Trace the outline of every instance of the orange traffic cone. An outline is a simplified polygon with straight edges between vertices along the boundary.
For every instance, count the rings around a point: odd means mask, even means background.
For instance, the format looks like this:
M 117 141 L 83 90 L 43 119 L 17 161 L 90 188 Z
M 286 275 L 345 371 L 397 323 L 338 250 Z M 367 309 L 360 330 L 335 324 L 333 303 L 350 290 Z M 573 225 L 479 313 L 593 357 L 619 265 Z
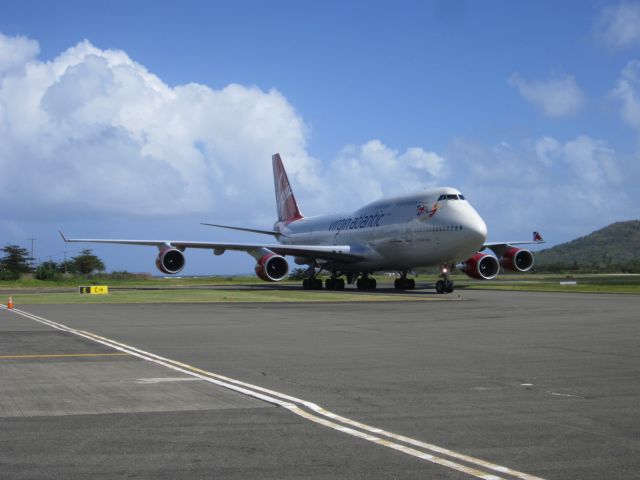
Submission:
M 7 308 L 9 309 L 13 309 L 14 307 L 14 303 L 11 296 L 10 296 L 7 304 Z

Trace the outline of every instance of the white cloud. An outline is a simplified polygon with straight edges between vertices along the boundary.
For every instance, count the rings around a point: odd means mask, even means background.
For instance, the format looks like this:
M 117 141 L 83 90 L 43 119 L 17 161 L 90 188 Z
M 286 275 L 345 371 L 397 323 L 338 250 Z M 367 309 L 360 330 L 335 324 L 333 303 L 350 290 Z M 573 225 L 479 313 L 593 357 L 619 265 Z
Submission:
M 560 150 L 560 144 L 557 140 L 553 138 L 548 136 L 544 136 L 535 142 L 535 148 L 536 158 L 546 166 L 548 167 L 552 165 L 553 160 L 550 156 Z
M 569 75 L 561 76 L 555 75 L 546 80 L 532 81 L 525 80 L 517 74 L 513 74 L 509 79 L 509 84 L 517 88 L 522 97 L 529 102 L 542 111 L 543 114 L 550 117 L 558 117 L 574 115 L 582 108 L 586 101 L 585 95 L 577 83 L 574 77 Z
M 490 230 L 490 240 L 521 239 L 535 229 L 547 234 L 549 241 L 569 240 L 615 221 L 637 218 L 637 194 L 634 186 L 638 179 L 638 171 L 632 167 L 634 160 L 618 154 L 606 141 L 585 135 L 580 135 L 564 142 L 547 135 L 512 147 L 500 144 L 490 147 L 458 139 L 447 152 L 447 158 L 456 165 L 456 172 L 467 172 L 458 179 L 457 184 L 486 220 Z
M 237 202 L 237 212 L 249 207 L 250 202 L 244 192 L 269 191 L 270 155 L 278 150 L 285 156 L 292 175 L 303 180 L 313 161 L 305 151 L 306 128 L 302 119 L 281 93 L 233 84 L 218 91 L 195 83 L 172 88 L 121 51 L 98 49 L 85 40 L 48 62 L 33 60 L 33 41 L 3 37 L 0 43 L 0 58 L 12 58 L 0 88 L 0 171 L 5 172 L 0 178 L 0 202 L 12 206 L 16 214 L 31 215 L 65 211 L 69 213 L 96 211 L 107 213 L 158 214 L 224 211 L 229 201 Z M 16 44 L 27 45 L 19 57 L 11 53 Z
M 5 75 L 22 67 L 39 53 L 39 46 L 37 42 L 22 36 L 12 37 L 8 37 L 0 33 L 0 80 Z
M 604 8 L 597 22 L 596 33 L 597 38 L 607 47 L 613 49 L 620 49 L 640 42 L 640 4 L 623 2 L 615 5 Z
M 28 217 L 111 215 L 204 215 L 208 218 L 234 220 L 240 212 L 252 223 L 272 222 L 274 213 L 270 155 L 280 151 L 299 199 L 311 199 L 302 206 L 311 213 L 344 207 L 345 197 L 357 203 L 404 189 L 422 188 L 443 174 L 444 158 L 415 146 L 403 152 L 393 150 L 377 140 L 345 149 L 325 168 L 306 151 L 308 130 L 301 116 L 280 92 L 235 84 L 217 90 L 195 83 L 171 87 L 121 50 L 101 50 L 85 40 L 47 62 L 34 59 L 38 44 L 25 38 L 0 37 L 0 58 L 12 58 L 0 88 L 0 201 L 12 217 Z M 20 55 L 15 54 L 16 45 L 23 49 Z
M 611 94 L 612 98 L 620 103 L 621 114 L 624 120 L 636 129 L 640 129 L 640 60 L 631 60 L 624 68 L 621 73 Z
M 323 175 L 327 184 L 349 202 L 372 201 L 386 194 L 416 191 L 435 185 L 435 181 L 441 179 L 445 173 L 445 159 L 436 153 L 426 151 L 418 147 L 409 148 L 403 153 L 392 149 L 385 145 L 379 140 L 372 140 L 362 145 L 345 147 L 331 163 Z

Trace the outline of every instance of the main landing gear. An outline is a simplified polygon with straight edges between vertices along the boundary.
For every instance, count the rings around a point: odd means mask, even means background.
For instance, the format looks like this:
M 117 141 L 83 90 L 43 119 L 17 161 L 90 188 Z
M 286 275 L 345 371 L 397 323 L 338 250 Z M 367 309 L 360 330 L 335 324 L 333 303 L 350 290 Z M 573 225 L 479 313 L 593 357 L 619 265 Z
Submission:
M 400 278 L 397 278 L 394 282 L 394 288 L 401 290 L 410 290 L 415 289 L 415 279 L 407 279 L 407 271 L 403 271 Z
M 436 292 L 440 294 L 451 293 L 454 291 L 454 283 L 449 277 L 449 268 L 443 266 L 441 274 L 442 279 L 437 281 L 435 286 Z
M 321 279 L 317 278 L 317 275 L 323 270 L 316 272 L 318 265 L 314 262 L 309 265 L 309 267 L 305 273 L 308 277 L 303 280 L 302 285 L 304 290 L 320 290 L 324 287 Z
M 320 290 L 323 288 L 323 284 L 321 279 L 317 278 L 314 276 L 315 277 L 306 278 L 303 280 L 302 285 L 304 290 Z
M 375 290 L 377 286 L 377 282 L 375 278 L 370 278 L 366 272 L 362 277 L 357 280 L 356 285 L 358 290 Z
M 336 276 L 333 276 L 325 280 L 325 288 L 328 290 L 344 290 L 345 286 L 345 280 Z
M 322 270 L 322 268 L 316 272 L 317 264 L 312 264 L 307 271 L 308 277 L 303 280 L 302 285 L 305 290 L 323 290 L 323 283 L 321 279 L 316 277 Z M 345 280 L 341 278 L 339 272 L 333 271 L 331 277 L 325 280 L 325 288 L 328 290 L 344 290 L 345 286 Z

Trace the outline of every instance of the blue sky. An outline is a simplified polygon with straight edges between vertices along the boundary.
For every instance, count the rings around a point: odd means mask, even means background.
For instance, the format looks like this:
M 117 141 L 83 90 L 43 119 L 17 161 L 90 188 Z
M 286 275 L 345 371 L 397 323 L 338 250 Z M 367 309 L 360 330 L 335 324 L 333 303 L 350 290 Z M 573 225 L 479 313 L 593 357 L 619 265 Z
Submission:
M 638 218 L 640 162 L 640 3 L 636 2 L 258 2 L 3 2 L 0 23 L 0 199 L 4 219 L 0 228 L 0 241 L 30 246 L 27 238 L 36 237 L 36 257 L 78 251 L 55 237 L 58 226 L 72 235 L 147 238 L 248 240 L 254 237 L 204 228 L 200 220 L 270 227 L 275 215 L 270 169 L 270 153 L 281 151 L 305 215 L 350 209 L 382 195 L 437 185 L 453 185 L 463 190 L 488 223 L 491 241 L 525 239 L 537 228 L 555 245 L 616 221 Z M 248 255 L 232 253 L 213 258 L 208 252 L 188 252 L 186 274 L 250 272 L 253 262 Z M 94 246 L 110 270 L 153 271 L 154 251 L 145 248 Z

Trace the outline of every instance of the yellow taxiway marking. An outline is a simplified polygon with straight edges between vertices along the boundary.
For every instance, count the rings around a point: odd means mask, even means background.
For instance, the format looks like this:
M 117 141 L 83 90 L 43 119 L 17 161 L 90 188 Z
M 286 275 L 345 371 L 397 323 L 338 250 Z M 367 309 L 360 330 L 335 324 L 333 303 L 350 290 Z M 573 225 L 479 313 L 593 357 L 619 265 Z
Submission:
M 131 356 L 127 353 L 88 353 L 84 354 L 36 354 L 14 355 L 4 355 L 0 356 L 0 359 L 16 359 L 39 358 L 52 358 L 75 357 L 90 357 L 113 356 Z

